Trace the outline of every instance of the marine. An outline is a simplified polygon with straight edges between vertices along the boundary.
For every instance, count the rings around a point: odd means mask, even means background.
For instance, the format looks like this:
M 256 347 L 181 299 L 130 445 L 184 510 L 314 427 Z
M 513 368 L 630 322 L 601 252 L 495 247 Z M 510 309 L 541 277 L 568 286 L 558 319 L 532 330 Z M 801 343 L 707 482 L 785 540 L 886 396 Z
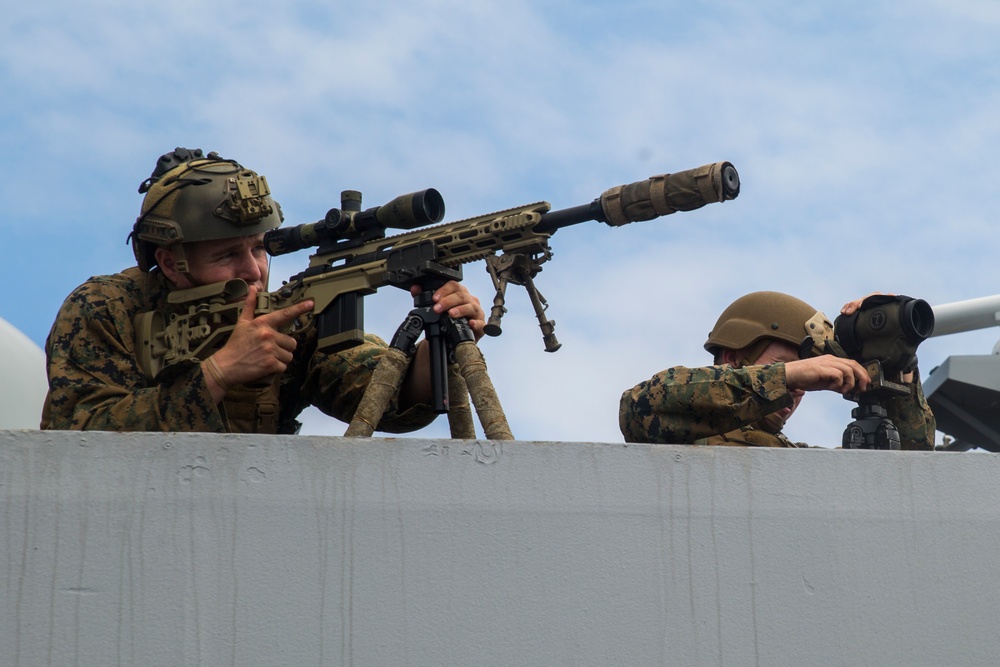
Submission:
M 781 431 L 807 392 L 825 390 L 847 395 L 867 390 L 870 380 L 867 371 L 855 360 L 822 353 L 833 334 L 833 325 L 823 313 L 795 297 L 777 292 L 755 292 L 736 299 L 720 316 L 703 347 L 714 356 L 715 365 L 695 368 L 676 366 L 662 371 L 622 393 L 619 409 L 619 426 L 627 442 L 772 447 L 806 447 L 810 445 L 792 441 Z M 933 449 L 936 422 L 923 394 L 918 371 L 915 367 L 903 377 L 911 394 L 888 399 L 884 407 L 900 435 L 901 449 Z M 857 312 L 863 300 L 859 299 L 846 304 L 840 313 L 847 315 Z
M 309 404 L 342 421 L 349 421 L 387 344 L 369 333 L 362 344 L 334 354 L 317 352 L 314 329 L 294 334 L 282 333 L 313 306 L 309 301 L 260 316 L 253 315 L 256 292 L 266 289 L 269 267 L 262 234 L 279 226 L 283 218 L 263 176 L 217 154 L 180 148 L 161 156 L 151 176 L 139 188 L 145 196 L 130 237 L 137 264 L 116 274 L 92 277 L 70 293 L 60 309 L 46 342 L 49 385 L 40 428 L 121 431 L 189 431 L 251 433 L 294 433 L 300 427 L 296 417 Z M 250 288 L 240 320 L 224 346 L 206 359 L 172 363 L 151 379 L 141 369 L 134 321 L 139 314 L 156 311 L 168 319 L 176 307 L 169 302 L 172 291 L 237 278 L 246 281 Z M 377 428 L 389 432 L 406 432 L 428 425 L 437 415 L 429 406 L 430 386 L 427 353 L 422 342 L 398 396 L 391 403 Z M 486 319 L 478 300 L 453 280 L 434 293 L 435 311 L 467 319 L 478 341 Z

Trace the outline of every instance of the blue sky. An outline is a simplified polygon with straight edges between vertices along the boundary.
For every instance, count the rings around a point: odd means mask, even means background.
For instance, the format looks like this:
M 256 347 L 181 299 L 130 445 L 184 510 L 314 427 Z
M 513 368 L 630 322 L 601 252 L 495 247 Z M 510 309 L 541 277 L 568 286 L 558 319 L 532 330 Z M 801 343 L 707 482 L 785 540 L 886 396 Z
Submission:
M 148 6 L 113 1 L 81 3 L 52 0 L 9 7 L 0 31 L 0 198 L 0 226 L 5 234 L 1 316 L 41 346 L 63 297 L 90 275 L 117 271 L 133 263 L 125 239 L 142 201 L 136 190 L 160 154 L 180 145 L 218 151 L 266 175 L 290 225 L 318 220 L 346 188 L 363 191 L 368 206 L 429 186 L 442 191 L 450 220 L 544 199 L 559 209 L 590 201 L 608 187 L 724 159 L 735 163 L 744 184 L 740 199 L 617 230 L 595 223 L 561 231 L 551 241 L 556 255 L 537 279 L 564 348 L 547 355 L 524 293 L 509 293 L 504 335 L 482 345 L 514 433 L 519 439 L 620 441 L 616 410 L 620 392 L 670 365 L 707 363 L 701 344 L 722 308 L 746 291 L 772 289 L 792 293 L 834 316 L 845 301 L 875 291 L 903 293 L 938 304 L 996 294 L 1000 270 L 995 258 L 999 196 L 994 153 L 1000 132 L 1000 7 L 987 1 L 833 2 L 615 2 L 431 0 L 220 4 L 184 1 Z M 808 396 L 787 432 L 812 444 L 837 445 L 852 405 L 838 396 Z M 1000 334 L 993 330 L 930 339 L 919 350 L 926 371 L 953 354 L 988 354 Z M 367 301 L 368 330 L 389 337 L 411 305 L 407 295 L 384 290 Z M 492 290 L 482 263 L 466 266 L 466 284 L 488 305 Z M 309 415 L 306 432 L 340 434 L 344 426 L 320 415 Z M 306 264 L 307 252 L 274 261 L 274 281 Z M 443 419 L 422 435 L 447 433 Z

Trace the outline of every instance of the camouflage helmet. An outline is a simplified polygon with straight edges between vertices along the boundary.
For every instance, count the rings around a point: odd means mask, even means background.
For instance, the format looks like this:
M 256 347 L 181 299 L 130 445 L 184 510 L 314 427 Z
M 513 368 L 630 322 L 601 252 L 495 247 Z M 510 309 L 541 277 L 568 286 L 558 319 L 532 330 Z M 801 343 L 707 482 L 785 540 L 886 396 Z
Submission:
M 271 198 L 266 179 L 233 160 L 223 159 L 215 151 L 204 155 L 201 149 L 178 148 L 158 158 L 153 174 L 140 185 L 139 192 L 145 194 L 140 213 L 129 236 L 139 268 L 147 271 L 157 264 L 154 253 L 157 247 L 169 247 L 184 243 L 256 235 L 278 227 L 282 220 L 280 206 Z
M 755 346 L 747 361 L 752 364 L 772 339 L 788 342 L 798 349 L 801 358 L 823 353 L 833 336 L 833 325 L 824 314 L 803 301 L 783 293 L 768 291 L 749 293 L 729 305 L 719 318 L 704 345 L 705 349 L 718 358 L 722 349 L 742 350 Z

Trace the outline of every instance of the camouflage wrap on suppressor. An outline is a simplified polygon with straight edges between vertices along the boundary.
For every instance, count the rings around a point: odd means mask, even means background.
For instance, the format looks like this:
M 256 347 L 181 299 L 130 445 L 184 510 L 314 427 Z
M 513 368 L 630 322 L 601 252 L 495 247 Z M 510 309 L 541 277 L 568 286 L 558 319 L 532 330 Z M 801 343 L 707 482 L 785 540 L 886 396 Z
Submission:
M 739 181 L 734 167 L 728 162 L 717 162 L 697 168 L 671 174 L 657 175 L 643 181 L 613 187 L 605 191 L 601 197 L 602 208 L 610 226 L 619 226 L 634 222 L 649 220 L 681 211 L 691 211 L 713 202 L 721 202 L 739 195 Z
M 759 423 L 768 415 L 792 405 L 792 398 L 786 389 L 784 362 L 736 369 L 727 365 L 690 368 L 678 366 L 663 371 L 623 393 L 620 403 L 619 424 L 626 441 L 677 444 L 742 445 L 776 447 L 806 447 L 805 443 L 793 443 L 781 433 L 772 434 Z M 918 378 L 913 384 L 915 396 L 894 398 L 885 406 L 900 435 L 902 449 L 933 449 L 935 423 Z
M 137 363 L 133 322 L 137 314 L 154 310 L 169 312 L 167 297 L 169 286 L 157 269 L 147 274 L 134 267 L 118 274 L 92 278 L 71 293 L 61 308 L 47 340 L 49 385 L 40 428 L 121 431 L 282 432 L 294 432 L 294 418 L 309 404 L 344 422 L 350 420 L 386 344 L 378 337 L 367 335 L 364 344 L 340 353 L 327 355 L 315 351 L 315 334 L 300 335 L 292 364 L 272 389 L 238 388 L 228 394 L 221 407 L 213 402 L 198 361 L 187 361 L 169 367 L 154 380 L 147 379 Z M 415 406 L 401 413 L 393 400 L 378 429 L 389 432 L 408 432 L 429 424 L 436 416 L 429 406 Z M 271 420 L 266 416 L 273 403 L 280 413 Z

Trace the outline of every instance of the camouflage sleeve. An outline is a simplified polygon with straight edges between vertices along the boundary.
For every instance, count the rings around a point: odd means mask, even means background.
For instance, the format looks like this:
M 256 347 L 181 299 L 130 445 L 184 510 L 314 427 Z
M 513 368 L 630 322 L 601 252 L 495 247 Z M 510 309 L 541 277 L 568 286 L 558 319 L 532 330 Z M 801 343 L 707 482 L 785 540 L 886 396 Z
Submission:
M 919 376 L 919 371 L 915 371 L 915 381 L 907 386 L 913 387 L 913 396 L 894 396 L 885 405 L 887 415 L 896 427 L 900 437 L 901 450 L 933 450 L 935 441 L 936 421 L 930 407 L 926 401 Z
M 352 419 L 381 355 L 387 346 L 383 339 L 367 333 L 363 344 L 332 354 L 314 352 L 311 356 L 303 393 L 307 400 L 326 414 L 348 423 Z M 392 399 L 376 430 L 393 433 L 410 432 L 429 425 L 437 415 L 429 405 L 418 404 L 401 411 L 396 397 Z
M 46 344 L 48 362 L 49 390 L 43 411 L 41 428 L 69 430 L 144 431 L 200 431 L 221 432 L 225 430 L 222 419 L 212 399 L 199 366 L 193 363 L 178 367 L 158 384 L 147 381 L 136 362 L 132 316 L 122 299 L 103 294 L 99 286 L 85 284 L 73 292 L 61 307 Z
M 759 421 L 765 416 L 792 404 L 792 398 L 785 386 L 784 363 L 762 366 L 752 366 L 738 369 L 725 365 L 696 368 L 674 367 L 661 372 L 622 394 L 619 415 L 620 428 L 627 442 L 645 442 L 669 444 L 691 444 L 700 439 L 728 432 Z

